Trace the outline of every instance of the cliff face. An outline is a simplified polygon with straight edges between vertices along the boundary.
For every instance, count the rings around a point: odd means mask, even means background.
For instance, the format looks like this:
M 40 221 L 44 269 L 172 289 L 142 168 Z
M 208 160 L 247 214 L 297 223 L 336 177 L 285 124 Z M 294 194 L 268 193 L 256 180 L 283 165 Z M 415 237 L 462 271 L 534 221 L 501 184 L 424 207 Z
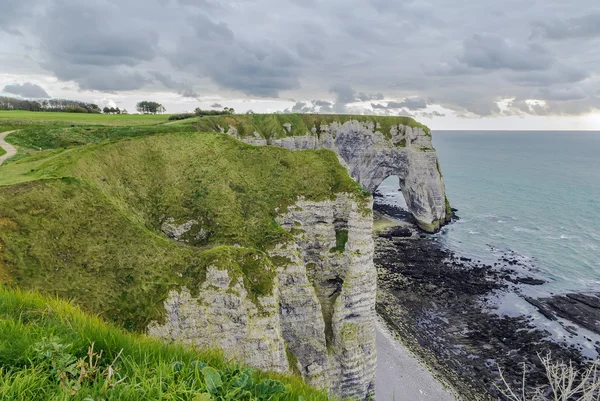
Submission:
M 376 358 L 374 323 L 376 283 L 376 274 L 373 262 L 372 215 L 370 205 L 358 204 L 351 194 L 340 193 L 335 200 L 315 201 L 300 200 L 277 218 L 280 225 L 293 235 L 294 240 L 274 246 L 268 253 L 276 268 L 273 296 L 258 297 L 258 307 L 249 299 L 242 280 L 233 283 L 227 270 L 211 267 L 196 296 L 192 296 L 187 289 L 171 292 L 166 303 L 167 316 L 164 323 L 153 322 L 148 329 L 150 335 L 200 346 L 219 346 L 230 356 L 242 360 L 255 367 L 283 372 L 299 372 L 309 384 L 319 388 L 327 388 L 332 394 L 363 399 L 373 396 Z
M 374 321 L 377 276 L 373 264 L 372 199 L 355 181 L 371 192 L 389 175 L 398 175 L 410 210 L 425 230 L 434 231 L 447 219 L 444 185 L 427 129 L 410 119 L 396 117 L 258 115 L 203 118 L 199 131 L 223 131 L 230 135 L 194 132 L 151 136 L 67 151 L 43 162 L 43 180 L 32 183 L 26 173 L 21 184 L 0 188 L 0 280 L 27 288 L 67 297 L 104 318 L 163 339 L 207 347 L 221 347 L 227 355 L 258 368 L 298 373 L 309 383 L 343 397 L 368 400 L 373 394 L 376 357 Z M 1 166 L 19 172 L 34 172 L 40 165 L 37 159 L 30 164 Z M 253 144 L 274 146 L 251 147 L 231 137 Z
M 245 137 L 241 136 L 234 125 L 230 125 L 227 132 L 241 140 L 256 145 L 272 145 L 295 150 L 326 148 L 335 151 L 351 176 L 366 189 L 371 192 L 375 191 L 384 179 L 395 174 L 399 178 L 402 191 L 409 209 L 422 229 L 428 232 L 435 232 L 450 219 L 451 214 L 447 207 L 444 182 L 438 167 L 437 155 L 432 145 L 431 136 L 424 127 L 400 124 L 391 125 L 384 128 L 376 121 L 361 121 L 360 117 L 346 121 L 315 125 L 303 135 L 297 136 L 272 135 L 267 138 L 257 132 Z M 291 134 L 291 123 L 280 129 Z

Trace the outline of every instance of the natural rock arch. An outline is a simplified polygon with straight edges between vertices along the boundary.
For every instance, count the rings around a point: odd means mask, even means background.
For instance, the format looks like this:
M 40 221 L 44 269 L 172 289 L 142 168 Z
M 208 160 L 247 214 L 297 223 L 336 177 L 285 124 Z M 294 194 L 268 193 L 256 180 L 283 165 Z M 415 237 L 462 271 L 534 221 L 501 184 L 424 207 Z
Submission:
M 413 127 L 402 124 L 391 126 L 389 132 L 383 133 L 375 123 L 368 121 L 352 120 L 340 123 L 323 124 L 302 136 L 295 136 L 269 140 L 253 138 L 241 139 L 254 144 L 267 144 L 296 150 L 325 148 L 335 151 L 351 176 L 369 192 L 374 192 L 384 179 L 395 174 L 399 177 L 403 194 L 406 200 L 409 212 L 414 216 L 419 226 L 427 232 L 436 232 L 448 221 L 451 215 L 445 193 L 445 188 L 436 153 L 432 146 L 430 134 L 420 127 Z

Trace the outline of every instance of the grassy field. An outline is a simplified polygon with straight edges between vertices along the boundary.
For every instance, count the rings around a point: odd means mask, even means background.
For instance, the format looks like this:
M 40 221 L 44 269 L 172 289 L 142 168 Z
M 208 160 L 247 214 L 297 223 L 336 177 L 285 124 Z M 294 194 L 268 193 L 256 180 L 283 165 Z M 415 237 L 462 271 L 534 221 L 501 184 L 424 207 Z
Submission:
M 30 123 L 41 122 L 55 122 L 62 123 L 114 125 L 143 125 L 158 124 L 168 122 L 169 114 L 155 115 L 131 114 L 123 114 L 119 115 L 107 114 L 71 113 L 55 112 L 34 112 L 15 110 L 17 111 L 6 111 L 0 110 L 0 126 L 4 123 L 10 121 L 17 121 Z
M 124 401 L 157 400 L 201 401 L 220 400 L 241 400 L 324 401 L 328 399 L 327 394 L 312 389 L 303 383 L 300 378 L 256 371 L 226 360 L 219 351 L 200 351 L 176 345 L 169 345 L 142 335 L 126 332 L 82 311 L 71 304 L 36 294 L 0 288 L 0 399 L 18 401 L 64 401 L 115 400 Z

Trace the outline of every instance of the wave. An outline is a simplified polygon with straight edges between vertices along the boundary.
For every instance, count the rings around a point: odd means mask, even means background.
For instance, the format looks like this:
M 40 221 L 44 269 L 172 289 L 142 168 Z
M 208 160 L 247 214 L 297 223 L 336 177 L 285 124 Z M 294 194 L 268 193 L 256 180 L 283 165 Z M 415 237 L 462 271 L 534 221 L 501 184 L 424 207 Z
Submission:
M 515 226 L 514 228 L 513 226 L 513 231 L 518 232 L 534 233 L 536 230 L 520 227 Z

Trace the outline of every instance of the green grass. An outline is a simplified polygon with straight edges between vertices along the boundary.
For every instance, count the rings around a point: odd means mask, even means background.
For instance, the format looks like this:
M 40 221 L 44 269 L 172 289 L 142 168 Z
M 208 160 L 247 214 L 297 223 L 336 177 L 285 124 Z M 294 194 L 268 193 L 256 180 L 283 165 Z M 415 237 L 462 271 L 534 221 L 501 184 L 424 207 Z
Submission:
M 355 194 L 357 200 L 367 202 L 368 197 L 348 175 L 333 152 L 325 150 L 293 152 L 282 148 L 249 146 L 223 134 L 178 133 L 143 137 L 112 143 L 43 152 L 23 160 L 0 167 L 0 277 L 10 285 L 72 299 L 87 310 L 130 329 L 143 330 L 151 320 L 161 321 L 164 314 L 163 302 L 171 289 L 187 286 L 194 293 L 205 276 L 206 266 L 213 265 L 229 270 L 232 275 L 243 278 L 252 299 L 270 293 L 274 277 L 271 263 L 263 252 L 279 243 L 290 239 L 290 235 L 275 222 L 275 217 L 302 196 L 309 200 L 333 199 L 339 191 Z M 188 246 L 177 245 L 160 231 L 167 218 L 173 218 L 176 225 L 193 219 L 198 222 L 182 239 Z
M 0 399 L 29 401 L 62 400 L 116 400 L 123 401 L 154 400 L 173 400 L 190 401 L 234 399 L 239 400 L 284 400 L 288 401 L 307 400 L 324 401 L 328 399 L 324 392 L 315 391 L 303 383 L 299 377 L 281 375 L 251 370 L 227 360 L 217 351 L 205 350 L 201 351 L 177 345 L 169 345 L 145 336 L 126 332 L 82 311 L 71 304 L 32 293 L 0 289 Z M 93 357 L 90 364 L 90 353 Z
M 2 156 L 6 154 L 7 153 L 1 146 L 0 148 L 0 156 Z
M 168 122 L 169 114 L 157 115 L 125 114 L 118 115 L 108 114 L 65 113 L 63 112 L 37 112 L 19 111 L 0 111 L 0 124 L 8 120 L 12 120 L 30 122 L 54 122 L 82 124 L 124 125 L 143 125 L 156 124 Z
M 7 141 L 16 146 L 23 148 L 37 151 L 103 143 L 127 138 L 151 135 L 159 133 L 182 132 L 188 132 L 193 130 L 189 123 L 187 124 L 180 124 L 149 126 L 77 126 L 75 127 L 46 124 L 42 126 L 36 125 L 24 128 L 7 136 Z
M 341 253 L 345 251 L 347 240 L 348 242 L 348 230 L 340 230 L 336 229 L 335 231 L 336 237 L 336 246 L 330 249 L 330 252 L 336 252 Z

